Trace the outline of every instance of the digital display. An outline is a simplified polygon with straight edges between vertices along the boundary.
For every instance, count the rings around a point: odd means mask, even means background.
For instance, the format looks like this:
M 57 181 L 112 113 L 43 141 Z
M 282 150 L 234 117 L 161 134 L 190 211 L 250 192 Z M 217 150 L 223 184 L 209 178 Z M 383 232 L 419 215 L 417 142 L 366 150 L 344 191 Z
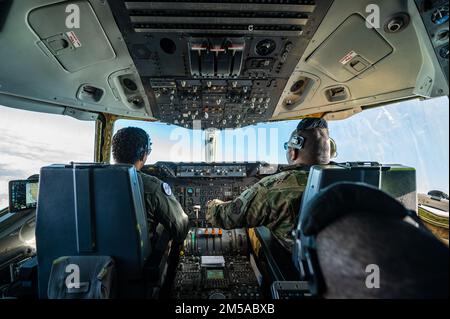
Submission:
M 19 180 L 15 181 L 10 181 L 9 184 L 10 203 L 9 208 L 10 212 L 17 212 L 28 209 L 35 208 L 37 204 L 38 194 L 38 189 L 39 185 L 37 180 Z
M 207 270 L 207 279 L 210 280 L 220 279 L 224 279 L 224 274 L 223 270 L 216 269 L 214 270 Z

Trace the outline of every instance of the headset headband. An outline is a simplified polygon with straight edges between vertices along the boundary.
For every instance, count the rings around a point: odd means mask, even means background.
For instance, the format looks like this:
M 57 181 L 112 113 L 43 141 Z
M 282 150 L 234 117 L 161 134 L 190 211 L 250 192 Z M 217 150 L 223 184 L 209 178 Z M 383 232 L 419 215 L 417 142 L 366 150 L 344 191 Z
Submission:
M 308 130 L 316 128 L 323 128 L 328 129 L 328 124 L 326 120 L 321 118 L 306 118 L 301 121 L 300 122 L 297 127 L 297 131 L 301 131 Z

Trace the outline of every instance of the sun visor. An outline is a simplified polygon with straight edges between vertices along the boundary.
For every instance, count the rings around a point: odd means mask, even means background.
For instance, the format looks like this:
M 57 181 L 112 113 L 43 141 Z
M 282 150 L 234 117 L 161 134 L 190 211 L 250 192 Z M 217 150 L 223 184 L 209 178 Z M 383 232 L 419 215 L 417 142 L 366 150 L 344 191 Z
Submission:
M 374 28 L 367 28 L 365 19 L 357 13 L 347 18 L 318 48 L 307 58 L 306 63 L 310 64 L 338 82 L 346 82 L 364 72 L 368 70 L 379 61 L 393 52 L 393 48 L 389 44 Z
M 39 46 L 52 54 L 65 70 L 71 72 L 75 72 L 89 66 L 97 63 L 115 58 L 115 53 L 91 5 L 86 1 L 75 1 L 70 3 L 65 2 L 42 7 L 33 10 L 29 13 L 28 20 L 30 26 L 40 39 Z

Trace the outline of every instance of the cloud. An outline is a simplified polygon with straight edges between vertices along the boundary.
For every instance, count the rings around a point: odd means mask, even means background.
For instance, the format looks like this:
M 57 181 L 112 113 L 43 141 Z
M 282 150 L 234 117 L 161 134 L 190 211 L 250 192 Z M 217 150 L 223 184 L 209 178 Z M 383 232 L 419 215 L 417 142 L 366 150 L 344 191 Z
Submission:
M 4 209 L 3 208 L 8 206 L 9 198 L 8 199 L 8 194 L 6 193 L 0 193 L 0 209 Z
M 95 123 L 81 121 L 65 116 L 46 114 L 13 109 L 0 106 L 0 209 L 8 205 L 8 181 L 15 179 L 26 179 L 31 175 L 39 173 L 40 168 L 50 164 L 67 163 L 71 161 L 86 162 L 92 161 L 94 152 Z
M 29 137 L 19 137 L 15 134 L 12 134 L 7 131 L 2 133 L 3 138 L 0 142 L 0 155 L 6 156 L 4 155 L 16 156 L 27 159 L 34 160 L 42 158 L 47 159 L 57 159 L 61 158 L 65 159 L 70 156 L 79 155 L 84 155 L 82 151 L 78 151 L 70 148 L 66 149 L 61 149 L 49 143 L 40 142 L 35 139 L 29 139 Z
M 0 177 L 7 177 L 16 176 L 22 172 L 24 170 L 16 169 L 8 169 L 6 165 L 0 164 Z

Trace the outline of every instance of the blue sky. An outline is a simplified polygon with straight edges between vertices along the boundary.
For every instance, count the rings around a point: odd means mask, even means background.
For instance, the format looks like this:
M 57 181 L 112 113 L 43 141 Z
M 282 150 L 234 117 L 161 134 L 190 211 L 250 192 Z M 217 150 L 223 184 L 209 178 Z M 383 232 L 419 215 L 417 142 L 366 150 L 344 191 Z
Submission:
M 331 136 L 336 140 L 338 147 L 338 157 L 335 161 L 376 161 L 382 163 L 397 163 L 417 168 L 418 191 L 426 192 L 432 189 L 437 189 L 449 192 L 449 112 L 448 99 L 445 97 L 426 101 L 414 100 L 365 111 L 348 119 L 329 123 Z M 79 121 L 69 117 L 24 111 L 0 106 L 0 208 L 7 206 L 8 181 L 14 179 L 23 179 L 39 172 L 40 167 L 55 163 L 67 163 L 71 161 L 92 162 L 94 152 L 95 123 Z M 282 146 L 299 121 L 286 121 L 274 123 L 264 123 L 242 129 L 221 132 L 219 140 L 218 161 L 253 161 L 258 160 L 274 163 L 286 163 L 285 154 Z M 148 130 L 153 140 L 153 151 L 149 159 L 150 164 L 159 161 L 204 161 L 203 139 L 201 131 L 191 131 L 171 125 L 138 121 L 121 120 L 116 125 L 115 129 L 125 126 L 138 126 Z M 233 135 L 243 134 L 245 142 L 241 144 L 233 139 Z

